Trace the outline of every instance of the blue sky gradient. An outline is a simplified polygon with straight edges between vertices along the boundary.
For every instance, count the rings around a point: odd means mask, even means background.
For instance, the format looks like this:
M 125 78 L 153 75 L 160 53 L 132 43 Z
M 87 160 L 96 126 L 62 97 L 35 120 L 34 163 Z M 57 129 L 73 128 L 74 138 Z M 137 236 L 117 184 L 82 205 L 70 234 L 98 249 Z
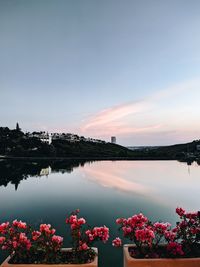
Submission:
M 126 145 L 162 145 L 188 141 L 200 138 L 200 128 L 199 121 L 200 109 L 199 105 L 200 93 L 200 1 L 171 0 L 167 1 L 161 0 L 103 0 L 99 1 L 95 0 L 0 0 L 0 125 L 14 128 L 17 120 L 24 131 L 45 130 L 52 132 L 72 132 L 87 136 L 109 140 L 111 135 L 116 135 L 119 144 Z

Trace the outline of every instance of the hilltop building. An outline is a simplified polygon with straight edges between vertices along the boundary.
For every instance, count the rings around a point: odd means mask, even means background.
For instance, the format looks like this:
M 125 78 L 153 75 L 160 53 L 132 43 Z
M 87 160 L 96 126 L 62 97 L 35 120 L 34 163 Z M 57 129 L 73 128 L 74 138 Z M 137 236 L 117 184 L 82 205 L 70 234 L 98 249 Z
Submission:
M 40 139 L 41 141 L 42 142 L 50 144 L 52 143 L 52 138 L 51 133 L 48 133 L 47 131 L 47 133 L 43 131 L 39 132 L 28 133 L 28 137 L 35 137 Z
M 113 136 L 111 138 L 111 143 L 117 144 L 116 143 L 116 138 L 117 137 Z
M 42 131 L 40 132 L 27 133 L 27 137 L 35 137 L 40 139 L 40 141 L 46 143 L 50 144 L 53 142 L 51 141 L 60 140 L 64 140 L 72 143 L 75 142 L 80 142 L 82 141 L 87 142 L 100 143 L 104 143 L 106 142 L 98 139 L 88 138 L 83 137 L 85 136 L 79 136 L 75 134 L 69 133 L 50 133 Z

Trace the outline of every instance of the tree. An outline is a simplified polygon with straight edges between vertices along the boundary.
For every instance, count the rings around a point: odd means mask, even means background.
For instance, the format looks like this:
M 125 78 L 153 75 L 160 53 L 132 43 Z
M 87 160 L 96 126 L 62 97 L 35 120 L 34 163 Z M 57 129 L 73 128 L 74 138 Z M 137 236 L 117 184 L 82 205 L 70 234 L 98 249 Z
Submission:
M 21 131 L 21 127 L 20 129 L 19 124 L 17 121 L 16 125 L 16 129 L 17 131 Z

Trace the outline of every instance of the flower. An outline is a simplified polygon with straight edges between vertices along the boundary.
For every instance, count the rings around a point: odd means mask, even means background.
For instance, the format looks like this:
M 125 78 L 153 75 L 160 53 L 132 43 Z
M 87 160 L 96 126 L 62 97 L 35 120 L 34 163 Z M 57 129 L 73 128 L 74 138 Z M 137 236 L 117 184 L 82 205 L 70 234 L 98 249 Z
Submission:
M 165 230 L 164 235 L 167 241 L 174 241 L 176 237 L 176 233 L 172 231 L 166 231 Z
M 0 246 L 2 250 L 7 250 L 14 255 L 13 259 L 14 263 L 21 263 L 34 262 L 37 260 L 36 256 L 38 255 L 38 251 L 42 252 L 45 260 L 51 262 L 51 257 L 56 259 L 56 251 L 61 249 L 62 242 L 62 238 L 58 236 L 52 235 L 55 233 L 55 229 L 51 228 L 51 224 L 40 224 L 40 231 L 34 230 L 24 222 L 15 219 L 12 223 L 7 222 L 0 225 L 1 236 L 0 237 Z
M 0 245 L 2 245 L 6 239 L 5 237 L 0 237 Z
M 154 231 L 150 230 L 152 229 L 145 228 L 143 229 L 139 229 L 135 231 L 135 236 L 137 240 L 143 243 L 147 243 L 147 244 L 151 245 L 153 240 L 155 237 Z
M 86 242 L 82 243 L 80 240 L 79 245 L 79 249 L 80 251 L 84 250 L 88 250 L 89 247 L 88 246 Z
M 63 241 L 63 238 L 61 236 L 53 235 L 52 238 L 52 242 L 53 242 L 60 245 Z
M 83 218 L 79 218 L 79 220 L 76 214 L 72 214 L 69 218 L 67 216 L 66 221 L 66 223 L 71 225 L 71 229 L 73 230 L 78 229 L 82 226 L 80 225 L 86 224 L 86 220 Z M 77 212 L 77 210 L 76 209 L 75 213 L 78 213 L 79 213 L 79 209 L 78 212 Z
M 37 231 L 33 231 L 32 234 L 32 238 L 34 241 L 39 240 L 37 239 L 41 236 L 41 232 Z
M 119 224 L 123 223 L 124 219 L 125 218 L 118 218 L 117 220 L 116 218 L 116 223 Z
M 86 235 L 88 235 L 88 236 L 91 241 L 98 238 L 104 242 L 104 243 L 108 240 L 109 236 L 109 228 L 105 227 L 107 226 L 103 226 L 101 227 L 95 227 L 91 230 L 89 231 L 91 232 L 87 231 L 86 230 Z
M 186 212 L 182 207 L 177 207 L 176 212 L 179 216 L 181 220 L 180 222 L 177 222 L 176 227 L 171 229 L 171 224 L 168 222 L 157 222 L 153 223 L 145 216 L 141 213 L 137 214 L 127 218 L 118 218 L 115 223 L 119 225 L 119 230 L 122 231 L 124 237 L 127 238 L 136 245 L 136 249 L 129 254 L 140 258 L 159 257 L 180 257 L 184 255 L 185 257 L 189 257 L 193 256 L 199 248 L 200 244 L 200 212 Z M 121 240 L 118 236 L 117 238 L 113 240 L 112 245 L 116 247 L 121 245 Z M 166 245 L 162 249 L 158 248 L 161 243 Z
M 156 232 L 162 234 L 171 226 L 171 224 L 167 222 L 165 223 L 161 222 L 163 223 L 159 222 L 155 222 L 157 223 L 153 223 L 155 224 L 153 225 Z
M 40 227 L 40 232 L 45 234 L 46 235 L 51 235 L 55 233 L 56 231 L 56 230 L 52 228 L 51 230 L 51 225 L 49 224 L 41 224 Z
M 8 228 L 10 224 L 11 223 L 8 222 L 0 224 L 0 233 L 3 234 L 5 233 Z
M 101 241 L 104 243 L 106 243 L 109 237 L 109 228 L 104 225 L 99 227 L 96 226 L 92 228 L 93 227 L 86 226 L 86 222 L 85 218 L 81 217 L 79 219 L 79 214 L 80 210 L 76 210 L 70 214 L 65 220 L 67 225 L 69 225 L 71 232 L 72 242 L 73 246 L 73 250 L 75 254 L 76 261 L 78 262 L 80 258 L 84 258 L 92 252 L 91 247 L 93 243 L 97 241 Z
M 167 251 L 171 253 L 170 254 L 174 255 L 175 256 L 184 255 L 184 253 L 182 249 L 182 245 L 177 243 L 178 242 L 170 242 L 167 246 Z
M 21 221 L 20 219 L 20 221 L 14 220 L 12 224 L 13 226 L 18 228 L 25 229 L 27 228 L 27 224 L 26 223 Z
M 112 242 L 112 244 L 114 247 L 118 247 L 122 246 L 122 242 L 120 238 L 119 237 L 115 238 Z

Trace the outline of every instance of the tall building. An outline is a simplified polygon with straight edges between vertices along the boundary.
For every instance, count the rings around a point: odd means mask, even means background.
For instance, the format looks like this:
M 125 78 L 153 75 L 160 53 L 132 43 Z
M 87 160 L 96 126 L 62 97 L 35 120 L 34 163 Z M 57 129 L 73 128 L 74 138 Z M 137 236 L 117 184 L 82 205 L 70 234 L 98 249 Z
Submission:
M 116 137 L 115 136 L 111 136 L 111 143 L 117 144 L 116 143 Z

